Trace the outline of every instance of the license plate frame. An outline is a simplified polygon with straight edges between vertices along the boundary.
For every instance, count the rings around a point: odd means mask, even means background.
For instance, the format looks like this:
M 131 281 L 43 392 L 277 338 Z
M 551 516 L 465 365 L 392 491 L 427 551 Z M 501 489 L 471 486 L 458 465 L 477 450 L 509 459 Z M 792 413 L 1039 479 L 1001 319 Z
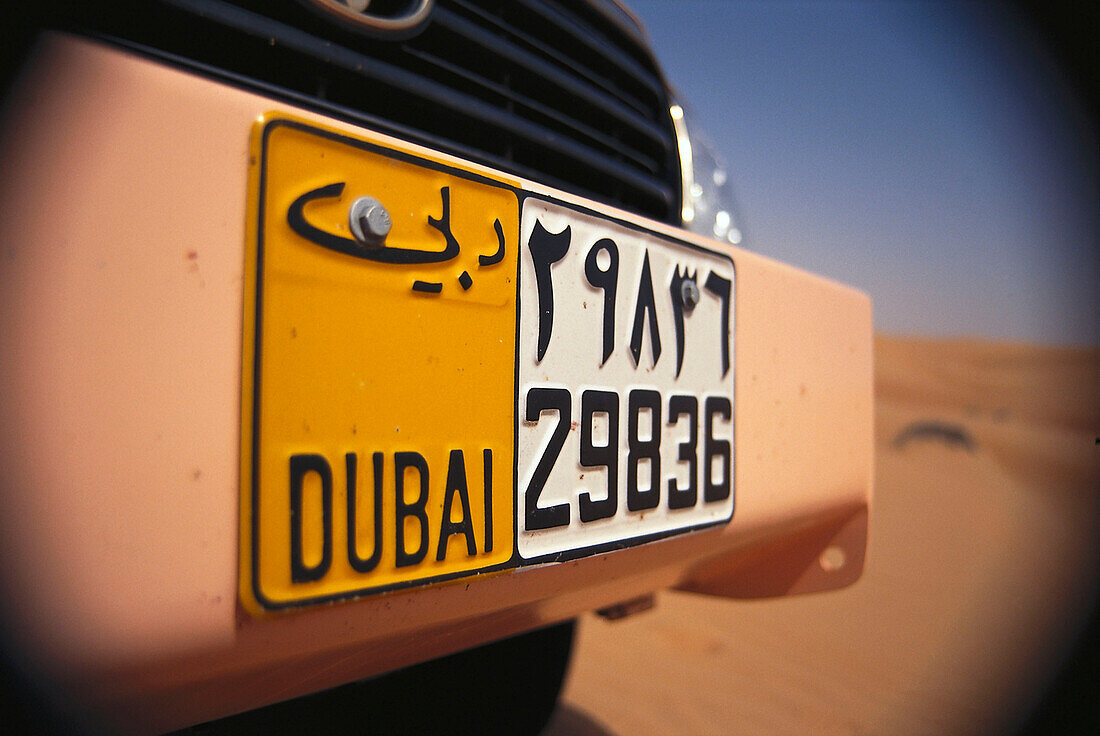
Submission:
M 241 517 L 240 515 L 241 545 L 240 545 L 240 598 L 246 609 L 258 615 L 412 587 L 425 586 L 479 574 L 505 572 L 526 565 L 566 560 L 661 539 L 661 538 L 724 524 L 734 516 L 734 414 L 733 370 L 734 362 L 735 266 L 728 252 L 721 252 L 650 230 L 639 223 L 562 200 L 524 182 L 502 174 L 487 175 L 484 170 L 381 136 L 366 133 L 348 133 L 279 113 L 267 115 L 253 125 L 248 208 L 248 249 L 245 269 L 244 357 L 242 371 Z M 728 348 L 728 370 L 723 374 L 720 389 L 710 392 L 728 397 L 728 409 L 724 422 L 728 424 L 728 432 L 721 437 L 728 445 L 723 473 L 728 481 L 728 495 L 722 499 L 721 511 L 688 522 L 656 527 L 643 533 L 634 533 L 612 539 L 602 538 L 587 545 L 566 543 L 566 548 L 522 550 L 520 542 L 528 519 L 523 513 L 527 490 L 520 485 L 526 482 L 530 464 L 521 462 L 522 435 L 540 422 L 528 422 L 521 416 L 521 402 L 525 396 L 521 366 L 521 348 L 537 338 L 529 335 L 524 340 L 525 316 L 524 303 L 536 300 L 524 292 L 524 270 L 534 261 L 524 256 L 530 253 L 524 247 L 525 214 L 530 208 L 542 208 L 549 218 L 552 211 L 557 217 L 573 218 L 578 225 L 582 222 L 603 224 L 619 238 L 624 232 L 647 242 L 658 251 L 669 247 L 685 253 L 706 253 L 706 258 L 726 264 L 722 272 L 728 283 L 729 290 L 724 298 L 727 311 L 724 344 Z M 445 290 L 441 297 L 438 291 L 423 291 L 415 295 L 417 304 L 428 309 L 440 299 L 480 295 L 494 288 L 492 278 L 499 280 L 503 290 L 514 289 L 513 324 L 507 331 L 511 339 L 509 366 L 512 374 L 507 387 L 512 394 L 506 408 L 509 445 L 506 452 L 495 448 L 504 446 L 495 444 L 493 459 L 483 454 L 479 464 L 476 449 L 463 447 L 458 450 L 460 457 L 456 465 L 454 448 L 449 450 L 449 462 L 441 460 L 441 449 L 433 456 L 425 452 L 431 473 L 437 480 L 431 491 L 423 490 L 428 485 L 428 467 L 421 474 L 414 459 L 399 457 L 404 451 L 394 450 L 396 435 L 387 436 L 382 464 L 379 466 L 378 453 L 367 447 L 342 455 L 333 449 L 339 443 L 326 445 L 330 450 L 316 452 L 292 452 L 288 484 L 285 476 L 276 483 L 274 471 L 266 464 L 268 456 L 275 452 L 270 446 L 280 445 L 285 456 L 287 446 L 300 446 L 305 435 L 287 429 L 288 436 L 269 441 L 273 433 L 284 431 L 285 427 L 273 431 L 268 416 L 288 413 L 270 397 L 279 393 L 263 393 L 272 381 L 271 376 L 280 373 L 280 366 L 296 365 L 289 352 L 283 358 L 271 359 L 273 321 L 278 322 L 278 317 L 272 318 L 272 296 L 282 287 L 273 287 L 271 278 L 273 271 L 283 274 L 279 278 L 290 284 L 303 280 L 291 262 L 280 264 L 271 256 L 283 245 L 276 244 L 277 239 L 299 238 L 296 244 L 309 252 L 309 257 L 323 258 L 325 267 L 342 273 L 345 267 L 333 264 L 346 263 L 356 268 L 363 266 L 355 254 L 335 253 L 335 249 L 319 242 L 306 242 L 301 229 L 295 229 L 290 212 L 310 192 L 316 193 L 323 188 L 315 186 L 322 178 L 316 171 L 307 154 L 299 164 L 280 159 L 271 151 L 281 145 L 288 148 L 289 144 L 272 144 L 287 132 L 320 142 L 331 158 L 347 155 L 347 161 L 355 160 L 357 166 L 369 160 L 377 167 L 380 161 L 408 173 L 422 171 L 429 173 L 433 183 L 427 189 L 436 198 L 427 211 L 422 208 L 417 216 L 422 219 L 423 211 L 442 214 L 429 214 L 428 219 L 435 218 L 437 232 L 423 231 L 417 237 L 423 240 L 424 232 L 435 238 L 428 247 L 418 248 L 421 253 L 443 251 L 443 241 L 449 242 L 439 226 L 441 220 L 449 219 L 448 211 L 454 215 L 455 231 L 461 240 L 474 226 L 462 224 L 457 202 L 470 200 L 473 189 L 468 192 L 464 188 L 476 188 L 479 197 L 490 190 L 502 192 L 500 203 L 493 206 L 501 213 L 496 226 L 501 255 L 509 256 L 501 264 L 511 270 L 510 279 L 499 276 L 505 271 L 497 271 L 495 276 L 489 274 L 495 256 L 491 247 L 482 247 L 476 264 L 472 261 L 457 281 L 453 269 L 445 275 L 451 278 L 439 277 L 442 271 L 431 271 L 432 279 L 413 279 L 412 291 L 417 291 L 416 283 L 438 284 Z M 426 494 L 432 505 L 443 497 L 446 520 L 454 528 L 454 515 L 461 505 L 459 524 L 469 522 L 470 527 L 476 527 L 476 491 L 485 491 L 480 528 L 468 533 L 464 528 L 448 533 L 440 544 L 443 567 L 425 568 L 426 574 L 394 578 L 393 576 L 376 583 L 371 570 L 359 578 L 346 576 L 327 586 L 324 578 L 333 568 L 326 568 L 319 578 L 309 579 L 310 571 L 316 572 L 328 558 L 331 561 L 343 554 L 338 522 L 330 519 L 340 516 L 341 503 L 346 516 L 353 519 L 355 501 L 348 514 L 349 498 L 358 498 L 356 479 L 364 486 L 373 465 L 376 482 L 373 499 L 387 498 L 380 481 L 388 475 L 395 485 L 399 476 L 410 484 L 414 478 L 422 479 L 422 497 Z M 284 544 L 287 529 L 299 524 L 299 550 L 303 552 L 296 558 L 293 554 L 282 557 L 271 568 L 287 566 L 285 557 L 290 557 L 291 586 L 266 582 L 272 576 L 265 570 L 268 558 L 272 556 L 275 543 Z M 375 511 L 371 521 L 374 523 L 373 548 L 382 549 L 382 541 L 416 527 L 427 528 L 437 519 L 428 512 L 429 522 L 422 523 L 407 516 L 394 515 L 394 524 L 387 526 L 383 534 L 378 531 L 378 515 Z M 273 191 L 281 185 L 275 172 L 303 166 L 302 184 L 293 191 L 294 197 L 284 196 L 277 206 Z M 457 568 L 446 567 L 452 549 L 464 547 L 495 554 L 479 563 L 471 563 Z M 278 510 L 286 506 L 286 497 L 290 498 L 292 522 L 280 527 L 281 531 L 270 531 L 260 519 L 273 519 Z M 319 499 L 319 513 L 312 515 L 315 522 L 319 518 L 320 536 L 314 535 L 312 541 L 300 539 L 308 534 L 303 530 L 318 524 L 305 519 L 308 514 L 304 510 L 310 503 L 308 499 Z M 375 509 L 382 510 L 381 516 L 391 511 L 379 504 L 388 503 L 394 508 L 409 501 L 408 491 L 394 488 L 390 501 L 376 501 Z M 349 557 L 361 531 L 349 522 L 342 546 L 347 546 Z M 307 201 L 297 209 L 301 219 L 316 218 L 320 206 Z M 347 459 L 345 486 L 341 497 L 338 476 L 344 459 L 356 454 L 356 464 Z M 344 233 L 331 217 L 328 224 L 315 229 L 339 236 Z M 316 554 L 307 562 L 304 550 L 311 545 L 322 548 L 319 562 Z M 648 441 L 652 442 L 656 427 L 660 425 L 657 414 L 649 413 L 652 424 Z M 300 294 L 310 294 L 310 286 L 299 292 L 299 302 L 288 296 L 288 303 L 312 303 L 312 295 L 303 302 Z M 417 266 L 401 264 L 393 272 L 401 271 L 407 278 Z M 293 580 L 295 563 L 308 574 L 296 582 Z M 511 497 L 507 523 L 500 512 L 502 506 L 509 507 L 503 499 Z M 492 246 L 491 231 L 483 228 L 484 237 L 479 242 Z M 447 476 L 444 491 L 436 493 L 439 476 Z M 341 191 L 333 200 L 346 208 L 346 198 Z M 286 591 L 296 585 L 302 586 L 303 593 L 288 595 Z M 446 180 L 449 194 L 441 197 L 439 183 Z M 514 218 L 503 223 L 508 218 L 505 211 L 514 202 Z M 395 542 L 394 559 L 397 564 L 402 542 Z M 294 506 L 295 483 L 299 484 L 297 507 Z M 597 429 L 597 413 L 591 415 L 592 428 Z M 583 434 L 571 423 L 569 434 Z M 443 523 L 442 509 L 439 509 L 437 528 Z M 294 231 L 292 234 L 281 223 L 284 218 Z M 440 446 L 462 444 L 456 441 L 438 443 Z M 437 539 L 432 538 L 427 547 L 435 548 Z M 279 500 L 268 502 L 268 496 L 279 495 Z M 298 287 L 285 285 L 288 294 Z M 283 335 L 279 344 L 291 344 Z M 416 209 L 401 205 L 394 210 Z M 622 397 L 623 408 L 627 406 L 628 397 Z M 337 283 L 337 291 L 349 285 Z M 656 478 L 662 486 L 666 476 Z M 299 458 L 297 471 L 292 458 Z M 526 277 L 532 285 L 538 278 Z M 651 336 L 650 353 L 655 358 Z M 351 447 L 345 437 L 342 447 Z M 693 422 L 702 430 L 698 417 Z M 678 351 L 682 357 L 684 348 L 680 344 Z M 281 208 L 286 207 L 286 217 L 281 214 Z M 330 489 L 326 492 L 326 472 Z M 476 538 L 471 548 L 471 533 Z M 548 347 L 546 356 L 554 357 Z M 639 474 L 644 463 L 637 464 Z M 510 545 L 504 543 L 510 533 Z M 316 156 L 311 160 L 321 166 Z M 435 265 L 426 265 L 424 268 L 431 270 Z M 452 484 L 452 477 L 462 479 Z M 293 552 L 294 538 L 289 540 Z M 275 234 L 277 228 L 282 228 L 281 234 Z M 641 420 L 630 426 L 635 429 Z M 270 213 L 280 210 L 279 216 Z M 350 421 L 353 429 L 357 421 Z M 443 529 L 436 530 L 443 537 Z M 319 294 L 326 289 L 315 289 Z M 331 289 L 333 281 L 326 282 Z M 545 530 L 536 530 L 543 536 Z M 419 191 L 416 185 L 410 190 Z M 340 371 L 330 371 L 340 376 Z M 345 171 L 350 170 L 346 161 Z M 271 360 L 283 360 L 283 364 Z M 459 490 L 450 487 L 462 486 Z

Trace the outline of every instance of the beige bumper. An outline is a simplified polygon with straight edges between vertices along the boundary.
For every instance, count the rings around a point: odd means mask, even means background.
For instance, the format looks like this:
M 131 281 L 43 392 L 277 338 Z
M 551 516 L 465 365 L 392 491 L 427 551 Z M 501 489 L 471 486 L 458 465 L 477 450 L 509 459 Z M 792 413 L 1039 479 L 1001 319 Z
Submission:
M 0 140 L 4 170 L 0 180 L 0 462 L 5 470 L 0 490 L 0 626 L 55 686 L 131 732 L 147 732 L 183 726 L 382 672 L 673 586 L 742 598 L 839 588 L 857 579 L 863 566 L 872 478 L 872 354 L 870 301 L 860 293 L 741 250 L 727 248 L 737 266 L 735 467 L 736 511 L 729 526 L 605 554 L 255 620 L 237 602 L 242 304 L 249 136 L 255 118 L 274 109 L 354 130 L 308 111 L 87 41 L 56 35 L 41 45 L 12 101 Z

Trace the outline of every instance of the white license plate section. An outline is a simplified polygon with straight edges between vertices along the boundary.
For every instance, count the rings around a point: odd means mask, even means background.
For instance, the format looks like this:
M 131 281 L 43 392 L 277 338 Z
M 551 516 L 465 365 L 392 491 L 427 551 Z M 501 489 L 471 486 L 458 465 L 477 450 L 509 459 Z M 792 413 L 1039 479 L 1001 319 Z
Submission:
M 734 265 L 729 257 L 531 196 L 522 205 L 517 405 L 517 550 L 523 560 L 556 559 L 627 545 L 731 519 L 734 507 L 733 485 Z

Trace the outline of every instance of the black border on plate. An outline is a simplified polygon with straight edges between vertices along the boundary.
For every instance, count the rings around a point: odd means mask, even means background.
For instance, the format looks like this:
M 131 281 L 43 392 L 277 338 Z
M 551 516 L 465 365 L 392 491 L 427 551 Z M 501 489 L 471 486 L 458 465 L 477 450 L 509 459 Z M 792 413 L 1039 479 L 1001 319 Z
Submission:
M 291 601 L 274 601 L 265 596 L 259 585 L 259 463 L 260 402 L 264 249 L 264 220 L 266 204 L 268 142 L 272 132 L 281 127 L 288 127 L 390 158 L 436 170 L 461 178 L 511 191 L 517 196 L 519 212 L 518 223 L 521 231 L 524 204 L 528 198 L 542 200 L 590 216 L 599 218 L 679 247 L 686 247 L 728 260 L 735 274 L 731 308 L 734 315 L 731 340 L 736 334 L 737 269 L 730 255 L 658 233 L 632 222 L 543 194 L 535 194 L 494 179 L 290 118 L 276 117 L 273 113 L 271 119 L 265 121 L 261 136 L 258 186 L 255 303 L 253 350 L 250 492 L 251 496 L 250 543 L 251 589 L 256 602 L 267 611 L 296 609 L 451 581 L 476 575 L 538 564 L 567 561 L 727 524 L 732 518 L 736 505 L 736 439 L 735 434 L 737 407 L 735 388 L 737 340 L 733 339 L 731 350 L 730 396 L 732 401 L 730 478 L 732 503 L 729 517 L 718 520 L 532 558 L 521 558 L 518 548 L 518 452 L 519 413 L 513 423 L 513 474 L 512 555 L 507 561 L 470 570 L 363 588 Z M 519 381 L 520 278 L 521 262 L 518 255 L 516 278 L 516 322 L 514 332 L 514 400 L 518 407 Z M 517 231 L 517 247 L 523 252 Z

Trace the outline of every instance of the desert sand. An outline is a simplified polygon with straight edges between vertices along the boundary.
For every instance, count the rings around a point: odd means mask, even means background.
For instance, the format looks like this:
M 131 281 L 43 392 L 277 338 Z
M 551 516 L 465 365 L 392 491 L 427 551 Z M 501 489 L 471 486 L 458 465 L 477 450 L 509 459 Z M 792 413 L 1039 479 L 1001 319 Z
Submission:
M 616 622 L 589 615 L 581 620 L 575 654 L 561 704 L 545 736 L 679 734 L 997 734 L 1009 732 L 1026 717 L 1074 643 L 1096 599 L 1100 548 L 1100 349 L 1055 348 L 973 341 L 939 341 L 882 337 L 876 339 L 876 482 L 867 565 L 860 581 L 845 590 L 761 601 L 739 601 L 679 592 L 660 593 L 654 609 Z

